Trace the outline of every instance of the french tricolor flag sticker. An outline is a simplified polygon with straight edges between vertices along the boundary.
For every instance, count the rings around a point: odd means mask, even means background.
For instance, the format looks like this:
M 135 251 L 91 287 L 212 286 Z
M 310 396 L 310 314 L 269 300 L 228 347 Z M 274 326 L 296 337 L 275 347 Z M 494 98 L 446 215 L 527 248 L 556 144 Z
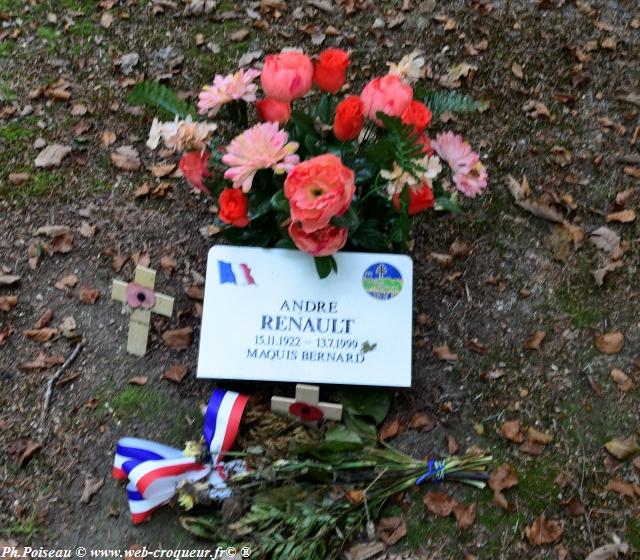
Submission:
M 218 260 L 219 281 L 221 285 L 228 283 L 241 286 L 256 285 L 256 283 L 251 273 L 250 267 L 244 263 L 236 264 Z

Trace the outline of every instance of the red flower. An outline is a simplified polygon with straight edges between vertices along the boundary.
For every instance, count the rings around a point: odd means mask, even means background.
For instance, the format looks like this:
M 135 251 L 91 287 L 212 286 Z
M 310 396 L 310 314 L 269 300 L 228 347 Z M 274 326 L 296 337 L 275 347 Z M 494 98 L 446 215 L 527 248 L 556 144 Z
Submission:
M 209 192 L 203 182 L 204 178 L 209 176 L 208 163 L 210 155 L 208 151 L 194 151 L 183 154 L 179 164 L 180 169 L 183 175 L 192 186 L 204 192 Z
M 418 138 L 418 142 L 422 145 L 421 153 L 431 156 L 434 154 L 434 150 L 431 145 L 431 139 L 427 134 L 423 132 Z
M 420 135 L 430 124 L 432 117 L 432 113 L 427 106 L 417 100 L 412 100 L 401 116 L 402 122 L 413 126 L 416 135 Z
M 418 188 L 409 187 L 409 215 L 413 215 L 433 207 L 435 203 L 434 196 L 429 184 L 425 182 Z M 398 210 L 401 208 L 400 199 L 400 193 L 395 193 L 392 200 L 394 207 Z
M 348 53 L 341 49 L 333 48 L 329 48 L 320 53 L 318 60 L 314 66 L 314 82 L 322 91 L 335 94 L 341 88 L 345 81 L 347 67 L 350 62 Z
M 226 188 L 220 193 L 219 200 L 219 215 L 220 220 L 228 224 L 238 227 L 244 227 L 248 225 L 250 221 L 247 214 L 248 210 L 248 201 L 247 196 L 243 193 L 241 189 L 231 188 Z
M 349 141 L 358 137 L 363 126 L 364 120 L 364 105 L 359 96 L 349 96 L 338 104 L 336 108 L 333 130 L 335 137 L 340 141 Z
M 262 122 L 277 122 L 282 125 L 286 124 L 291 115 L 291 108 L 290 103 L 283 102 L 270 98 L 267 98 L 256 101 L 256 107 L 259 117 Z
M 304 422 L 317 421 L 323 418 L 324 414 L 321 409 L 313 405 L 307 403 L 301 402 L 294 402 L 289 408 L 289 413 L 299 418 Z

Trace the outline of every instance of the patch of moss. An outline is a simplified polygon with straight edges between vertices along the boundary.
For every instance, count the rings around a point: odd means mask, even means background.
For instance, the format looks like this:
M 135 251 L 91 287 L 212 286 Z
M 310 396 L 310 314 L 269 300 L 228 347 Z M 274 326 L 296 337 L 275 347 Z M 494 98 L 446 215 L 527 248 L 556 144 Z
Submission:
M 520 499 L 524 501 L 530 514 L 536 516 L 548 508 L 550 504 L 554 503 L 557 492 L 557 488 L 554 481 L 560 469 L 550 459 L 540 456 L 530 461 L 526 466 L 517 468 L 519 483 L 517 487 L 517 494 Z
M 24 138 L 32 138 L 36 136 L 36 131 L 26 126 L 24 122 L 16 121 L 0 127 L 0 139 L 9 142 L 14 142 Z
M 640 521 L 636 518 L 631 518 L 627 523 L 626 531 L 626 535 L 628 543 L 634 548 L 636 552 L 640 549 Z
M 39 26 L 36 32 L 36 36 L 42 39 L 48 40 L 52 41 L 59 37 L 60 33 L 57 29 L 49 26 Z
M 15 43 L 10 40 L 6 40 L 8 41 L 4 41 L 0 42 L 0 59 L 5 58 L 11 55 L 14 49 Z

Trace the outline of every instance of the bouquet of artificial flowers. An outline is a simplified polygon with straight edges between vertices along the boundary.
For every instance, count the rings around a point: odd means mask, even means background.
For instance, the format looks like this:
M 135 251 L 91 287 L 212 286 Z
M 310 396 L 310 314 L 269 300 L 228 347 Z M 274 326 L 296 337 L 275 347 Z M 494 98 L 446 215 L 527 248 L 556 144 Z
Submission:
M 473 199 L 487 187 L 487 172 L 478 155 L 460 135 L 444 131 L 431 138 L 427 132 L 435 111 L 480 109 L 480 104 L 458 93 L 421 91 L 417 83 L 423 76 L 425 59 L 416 52 L 404 57 L 398 64 L 389 63 L 389 74 L 375 77 L 365 85 L 359 95 L 343 95 L 350 58 L 348 52 L 333 48 L 321 52 L 314 61 L 301 51 L 287 50 L 266 57 L 261 69 L 241 69 L 227 76 L 219 75 L 200 92 L 196 111 L 163 86 L 152 83 L 138 84 L 132 100 L 155 104 L 176 115 L 172 122 L 153 121 L 147 146 L 155 150 L 162 142 L 168 150 L 183 152 L 179 167 L 189 184 L 217 198 L 217 224 L 228 241 L 270 247 L 297 248 L 315 257 L 319 274 L 324 277 L 337 268 L 332 255 L 343 248 L 387 252 L 406 251 L 411 226 L 410 217 L 430 209 L 457 211 L 457 191 Z M 258 79 L 264 96 L 259 97 Z M 321 93 L 311 93 L 314 85 Z M 249 125 L 257 117 L 260 123 Z

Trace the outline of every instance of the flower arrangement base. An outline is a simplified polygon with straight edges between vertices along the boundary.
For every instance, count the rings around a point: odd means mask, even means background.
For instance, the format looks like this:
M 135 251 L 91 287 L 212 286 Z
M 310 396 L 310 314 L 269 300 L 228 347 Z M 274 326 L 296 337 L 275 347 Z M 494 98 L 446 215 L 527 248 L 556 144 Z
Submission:
M 337 421 L 341 421 L 343 408 L 341 404 L 328 403 L 319 401 L 319 387 L 315 385 L 297 384 L 296 387 L 295 398 L 289 398 L 273 396 L 271 400 L 271 410 L 275 413 L 294 416 L 305 422 L 316 422 L 322 419 L 325 419 Z
M 146 352 L 151 313 L 156 313 L 168 317 L 172 316 L 174 298 L 154 291 L 156 271 L 142 266 L 137 266 L 133 282 L 127 283 L 117 279 L 112 282 L 112 300 L 119 301 L 131 309 L 127 346 L 127 352 L 137 356 L 144 356 Z

